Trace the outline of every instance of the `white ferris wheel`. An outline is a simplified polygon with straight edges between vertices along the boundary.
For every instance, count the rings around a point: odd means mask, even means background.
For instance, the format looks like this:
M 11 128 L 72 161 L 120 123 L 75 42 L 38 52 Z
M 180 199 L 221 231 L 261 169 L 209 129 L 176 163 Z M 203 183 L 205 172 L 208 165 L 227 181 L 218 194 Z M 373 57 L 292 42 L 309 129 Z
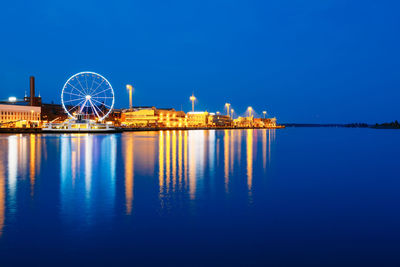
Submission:
M 81 72 L 70 77 L 64 85 L 61 97 L 63 107 L 70 118 L 77 119 L 78 115 L 82 115 L 88 119 L 93 119 L 101 121 L 105 119 L 109 115 L 113 108 L 114 104 L 114 92 L 112 87 L 108 80 L 101 75 L 93 72 Z

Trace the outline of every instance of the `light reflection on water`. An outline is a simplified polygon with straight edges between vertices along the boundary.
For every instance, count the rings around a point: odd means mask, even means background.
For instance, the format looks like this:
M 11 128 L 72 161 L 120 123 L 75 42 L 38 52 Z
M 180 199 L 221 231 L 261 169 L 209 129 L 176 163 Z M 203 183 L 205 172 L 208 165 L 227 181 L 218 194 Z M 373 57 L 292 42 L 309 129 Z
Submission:
M 149 190 L 145 192 L 158 195 L 160 208 L 170 209 L 175 203 L 170 202 L 174 193 L 178 192 L 184 196 L 180 201 L 194 201 L 199 195 L 208 193 L 205 187 L 205 176 L 223 180 L 224 193 L 229 193 L 231 175 L 240 168 L 241 150 L 245 149 L 246 165 L 246 182 L 250 195 L 253 187 L 254 130 L 238 131 L 225 130 L 221 131 L 170 131 L 127 133 L 120 135 L 98 135 L 82 134 L 60 135 L 17 135 L 1 136 L 0 145 L 5 148 L 0 151 L 0 234 L 7 223 L 7 216 L 14 216 L 18 211 L 20 194 L 26 194 L 26 184 L 29 183 L 29 196 L 35 199 L 35 187 L 40 186 L 44 177 L 52 177 L 46 190 L 56 190 L 53 186 L 59 184 L 60 216 L 65 223 L 82 223 L 90 226 L 99 215 L 104 221 L 107 217 L 111 220 L 116 210 L 120 210 L 122 203 L 116 203 L 116 193 L 121 192 L 116 186 L 123 184 L 124 212 L 127 216 L 134 213 L 135 192 L 142 189 L 135 186 L 135 180 L 139 177 L 156 183 L 158 191 Z M 259 130 L 262 136 L 263 168 L 267 168 L 267 162 L 271 156 L 271 141 L 275 130 Z M 219 176 L 220 165 L 223 164 L 223 175 Z M 218 183 L 211 184 L 213 191 Z M 244 134 L 246 140 L 241 140 Z M 246 142 L 244 148 L 241 142 Z
M 60 142 L 60 185 L 60 213 L 63 220 L 69 223 L 83 222 L 86 226 L 92 224 L 95 219 L 100 215 L 103 219 L 112 218 L 115 202 L 117 167 L 117 141 L 115 135 L 103 136 L 98 136 L 86 134 L 78 135 L 64 135 L 55 140 Z M 75 213 L 78 216 L 70 216 Z
M 0 135 L 0 266 L 5 257 L 9 262 L 20 261 L 27 265 L 34 259 L 37 264 L 50 257 L 77 260 L 86 257 L 96 260 L 97 265 L 117 265 L 116 258 L 121 263 L 131 263 L 138 258 L 161 265 L 168 259 L 200 260 L 204 266 L 212 259 L 220 259 L 217 265 L 246 265 L 268 262 L 273 266 L 286 265 L 292 266 L 301 261 L 314 265 L 324 266 L 322 259 L 329 259 L 331 265 L 340 266 L 349 263 L 360 263 L 367 255 L 380 255 L 364 261 L 369 263 L 377 259 L 394 259 L 400 247 L 398 206 L 400 202 L 398 170 L 400 140 L 397 131 L 376 131 L 369 129 L 325 129 L 294 128 L 282 130 L 231 130 L 138 132 L 110 135 Z M 350 253 L 349 247 L 358 248 Z

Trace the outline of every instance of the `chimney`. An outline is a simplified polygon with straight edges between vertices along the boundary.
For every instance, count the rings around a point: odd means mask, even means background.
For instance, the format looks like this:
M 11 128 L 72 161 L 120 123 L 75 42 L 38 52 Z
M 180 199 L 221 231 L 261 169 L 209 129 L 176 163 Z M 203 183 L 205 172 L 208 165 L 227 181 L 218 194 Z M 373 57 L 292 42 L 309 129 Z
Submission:
M 30 105 L 32 106 L 34 105 L 35 89 L 35 78 L 36 77 L 32 76 L 30 78 Z

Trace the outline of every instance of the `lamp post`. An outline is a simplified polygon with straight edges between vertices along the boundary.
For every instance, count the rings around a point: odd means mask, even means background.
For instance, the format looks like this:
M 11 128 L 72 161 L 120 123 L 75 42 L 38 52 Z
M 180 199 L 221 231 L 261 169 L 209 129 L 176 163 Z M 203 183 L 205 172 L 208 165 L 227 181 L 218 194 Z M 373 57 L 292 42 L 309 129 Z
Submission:
M 267 112 L 265 111 L 263 111 L 264 118 L 265 120 Z
M 234 109 L 231 109 L 231 117 L 233 120 L 234 110 Z
M 190 95 L 190 100 L 192 103 L 192 112 L 194 112 L 194 103 L 196 99 L 196 98 L 193 93 L 191 97 Z
M 230 113 L 230 103 L 225 103 L 225 107 L 227 108 L 227 114 L 229 117 Z
M 129 109 L 132 110 L 132 96 L 133 86 L 129 84 L 127 84 L 126 87 L 129 92 Z
M 247 110 L 248 110 L 249 117 L 253 116 L 252 115 L 252 108 L 250 105 Z
M 252 110 L 253 110 L 251 106 L 249 106 L 247 110 L 248 110 L 249 118 L 249 126 L 252 127 L 253 125 L 252 114 Z

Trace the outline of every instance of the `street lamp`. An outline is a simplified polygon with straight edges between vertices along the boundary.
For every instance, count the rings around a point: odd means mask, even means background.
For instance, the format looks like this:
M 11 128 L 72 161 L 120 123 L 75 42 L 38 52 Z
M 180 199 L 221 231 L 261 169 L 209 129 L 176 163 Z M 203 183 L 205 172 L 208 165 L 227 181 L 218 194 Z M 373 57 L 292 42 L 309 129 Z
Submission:
M 231 109 L 231 117 L 233 120 L 234 110 L 234 109 Z
M 196 99 L 196 98 L 193 93 L 191 97 L 190 95 L 190 100 L 192 103 L 192 112 L 194 112 L 194 103 Z
M 227 114 L 229 117 L 230 113 L 230 103 L 225 103 L 225 107 L 227 108 Z
M 252 112 L 252 108 L 250 105 L 247 110 L 248 110 L 249 117 L 251 117 Z
M 265 111 L 263 111 L 264 118 L 265 120 L 267 112 Z
M 126 87 L 129 92 L 129 109 L 132 110 L 132 93 L 133 89 L 134 89 L 132 85 L 128 84 L 127 83 Z

